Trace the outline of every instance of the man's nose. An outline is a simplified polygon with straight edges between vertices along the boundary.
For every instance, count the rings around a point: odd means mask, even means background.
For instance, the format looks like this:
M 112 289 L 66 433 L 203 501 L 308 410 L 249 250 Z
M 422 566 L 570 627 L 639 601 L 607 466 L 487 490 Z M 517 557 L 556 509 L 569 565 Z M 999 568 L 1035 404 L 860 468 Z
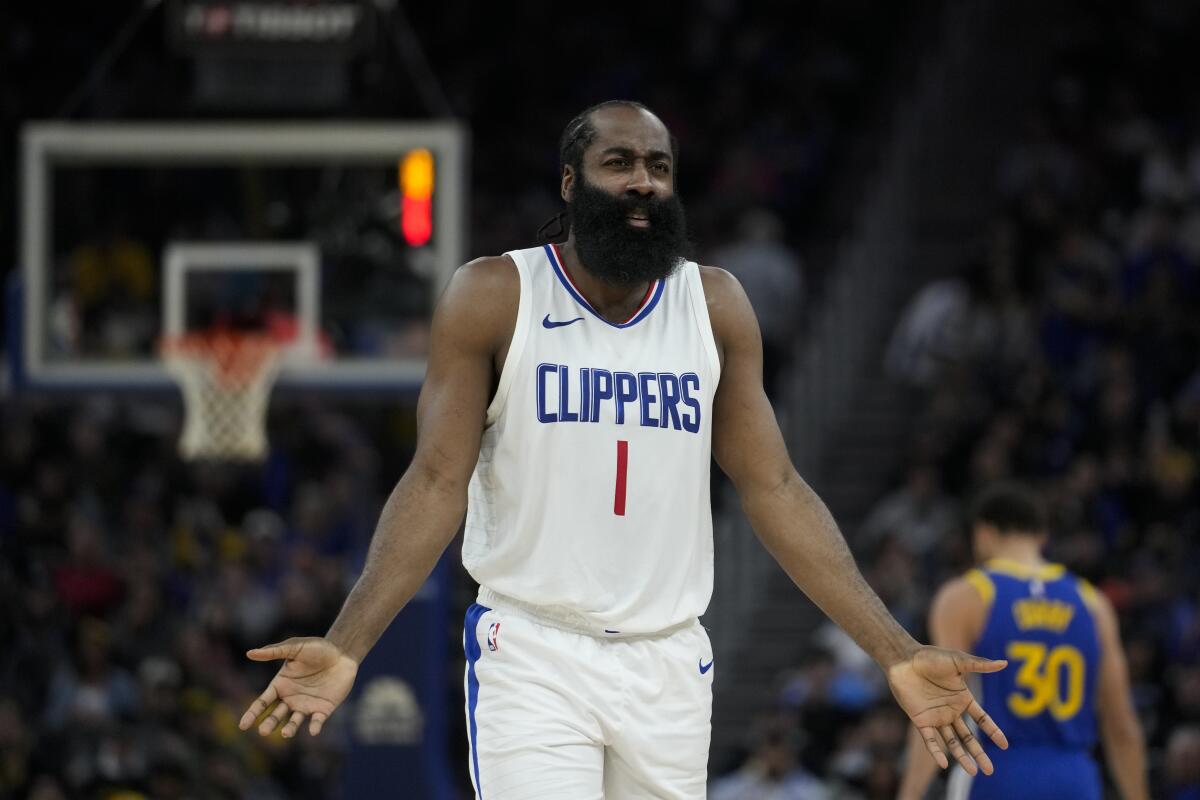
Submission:
M 627 191 L 642 196 L 649 196 L 655 194 L 655 188 L 650 176 L 649 171 L 644 163 L 638 162 L 631 171 L 627 187 Z

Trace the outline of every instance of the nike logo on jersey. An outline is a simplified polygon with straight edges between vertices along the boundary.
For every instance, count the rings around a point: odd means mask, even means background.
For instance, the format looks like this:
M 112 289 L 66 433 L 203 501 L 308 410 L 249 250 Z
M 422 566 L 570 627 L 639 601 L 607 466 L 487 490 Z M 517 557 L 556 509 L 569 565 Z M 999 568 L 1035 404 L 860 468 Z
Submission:
M 549 314 L 547 314 L 542 323 L 544 328 L 551 329 L 566 326 L 585 319 L 582 316 L 571 320 L 563 321 L 551 321 L 549 318 Z
M 699 671 L 701 675 L 705 674 L 710 670 L 714 663 L 715 659 L 711 659 L 707 665 L 703 663 L 701 658 L 698 663 Z

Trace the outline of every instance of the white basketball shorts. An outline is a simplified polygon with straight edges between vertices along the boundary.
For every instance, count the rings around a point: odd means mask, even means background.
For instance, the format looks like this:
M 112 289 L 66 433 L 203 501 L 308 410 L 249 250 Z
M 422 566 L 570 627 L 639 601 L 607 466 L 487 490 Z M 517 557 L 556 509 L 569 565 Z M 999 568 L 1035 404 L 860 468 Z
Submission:
M 602 638 L 556 627 L 518 608 L 490 608 L 476 603 L 466 613 L 464 644 L 467 659 L 465 685 L 471 775 L 478 800 L 626 800 L 636 798 L 705 798 L 710 741 L 713 659 L 709 636 L 698 621 L 656 636 Z

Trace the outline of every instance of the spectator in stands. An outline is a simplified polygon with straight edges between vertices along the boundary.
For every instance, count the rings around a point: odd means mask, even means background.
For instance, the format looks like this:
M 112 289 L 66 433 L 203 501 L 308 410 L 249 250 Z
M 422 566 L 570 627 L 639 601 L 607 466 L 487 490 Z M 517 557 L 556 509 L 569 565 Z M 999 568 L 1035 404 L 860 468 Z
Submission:
M 27 786 L 30 777 L 31 761 L 34 739 L 29 726 L 25 724 L 21 718 L 21 711 L 16 701 L 8 697 L 0 697 L 0 795 L 15 796 L 21 788 Z
M 152 300 L 156 285 L 154 262 L 146 244 L 132 236 L 127 215 L 133 211 L 121 203 L 102 202 L 92 206 L 92 213 L 107 217 L 70 255 L 69 266 L 72 279 L 71 296 L 74 312 L 78 315 L 80 335 L 74 344 L 85 351 L 111 356 L 127 356 L 144 351 L 152 337 L 155 323 Z
M 840 744 L 830 760 L 831 783 L 835 796 L 841 800 L 893 800 L 899 785 L 899 774 L 894 754 L 902 747 L 907 732 L 908 722 L 885 706 L 885 700 L 872 707 L 861 721 L 842 735 Z
M 912 555 L 922 557 L 956 529 L 960 522 L 960 512 L 954 500 L 943 492 L 940 485 L 941 479 L 935 468 L 927 464 L 914 464 L 909 470 L 904 485 L 882 498 L 867 515 L 861 527 L 861 543 L 864 547 L 875 548 L 886 538 L 891 538 Z
M 985 237 L 977 272 L 930 284 L 913 299 L 889 351 L 888 370 L 917 388 L 925 402 L 910 463 L 932 465 L 938 505 L 999 474 L 1019 473 L 1044 487 L 1056 522 L 1058 557 L 1096 582 L 1122 614 L 1137 708 L 1162 765 L 1159 797 L 1199 798 L 1200 530 L 1197 455 L 1200 450 L 1200 314 L 1200 140 L 1194 99 L 1177 88 L 1197 26 L 1153 22 L 1164 4 L 1132 4 L 1119 15 L 1089 18 L 1072 39 L 1094 65 L 1070 115 L 1096 121 L 1061 131 L 1055 109 L 1032 112 L 1027 136 L 1001 164 L 995 192 L 1000 209 Z M 108 414 L 4 396 L 0 465 L 0 600 L 8 610 L 0 672 L 13 697 L 0 701 L 0 794 L 50 800 L 83 795 L 98 774 L 96 753 L 127 747 L 141 759 L 117 759 L 126 787 L 152 797 L 195 797 L 207 773 L 227 790 L 258 798 L 328 794 L 337 759 L 303 746 L 281 755 L 269 741 L 235 744 L 220 732 L 248 683 L 239 650 L 254 630 L 311 630 L 364 543 L 352 512 L 374 519 L 376 464 L 393 458 L 395 418 L 337 421 L 302 408 L 289 416 L 270 464 L 260 473 L 187 469 L 175 460 L 173 439 L 133 403 Z M 910 4 L 885 4 L 838 24 L 845 4 L 814 7 L 804 35 L 823 44 L 811 49 L 753 5 L 717 1 L 680 16 L 664 4 L 631 34 L 653 43 L 668 24 L 683 43 L 669 63 L 643 60 L 639 43 L 583 80 L 569 70 L 545 70 L 538 39 L 550 30 L 567 42 L 612 40 L 621 25 L 564 15 L 509 17 L 528 39 L 497 35 L 493 25 L 445 26 L 433 7 L 413 16 L 455 103 L 475 128 L 473 250 L 500 252 L 533 234 L 517 221 L 554 199 L 520 185 L 550 167 L 512 131 L 511 118 L 555 121 L 589 97 L 636 92 L 643 73 L 678 87 L 650 101 L 687 140 L 683 169 L 700 241 L 746 207 L 775 209 L 785 227 L 760 220 L 737 240 L 765 275 L 778 275 L 772 299 L 804 292 L 795 248 L 805 209 L 847 130 L 846 114 L 862 97 L 854 92 Z M 772 796 L 885 795 L 899 747 L 871 709 L 875 695 L 848 655 L 818 633 L 776 702 L 792 723 L 761 735 L 751 760 L 731 778 L 713 775 L 713 798 Z M 148 347 L 147 320 L 120 316 L 131 299 L 154 297 L 153 245 L 116 228 L 58 254 L 57 292 L 80 296 L 54 313 L 63 349 Z M 11 4 L 0 52 L 0 139 L 15 153 L 19 120 L 50 116 L 102 47 L 95 17 L 46 15 L 44 3 Z M 906 473 L 866 534 L 885 546 L 864 549 L 866 571 L 907 576 L 889 595 L 910 608 L 965 555 L 939 512 L 920 511 Z M 98 104 L 112 114 L 147 118 L 190 111 L 174 70 L 161 70 L 161 41 L 142 35 Z M 196 227 L 167 232 L 216 236 L 238 231 L 227 210 L 199 209 Z M 383 81 L 388 103 L 371 100 L 350 113 L 396 113 L 406 93 Z M 782 348 L 803 297 L 770 313 L 788 333 L 770 333 L 767 347 Z M 16 215 L 15 184 L 0 181 L 0 235 Z M 103 721 L 96 737 L 70 735 L 65 720 L 80 715 Z M 122 74 L 163 76 L 157 92 L 132 92 Z M 338 509 L 331 519 L 312 512 L 309 486 Z M 81 340 L 80 311 L 108 338 Z M 713 261 L 740 272 L 738 245 Z M 902 555 L 926 540 L 938 542 L 917 560 Z M 160 209 L 133 209 L 128 219 L 163 213 Z M 791 257 L 796 287 L 780 268 Z M 513 70 L 479 69 L 503 61 Z M 519 83 L 539 90 L 512 94 Z
M 802 265 L 799 256 L 785 243 L 782 220 L 766 208 L 755 208 L 743 214 L 738 225 L 738 238 L 713 252 L 711 262 L 731 271 L 741 282 L 757 313 L 763 340 L 763 374 L 764 386 L 769 396 L 775 397 L 778 375 L 787 366 L 790 354 L 794 348 L 804 304 Z
M 1169 738 L 1166 750 L 1165 781 L 1167 789 L 1166 800 L 1200 800 L 1200 726 L 1192 725 L 1176 729 Z
M 965 282 L 958 278 L 953 277 L 934 281 L 922 288 L 903 311 L 887 348 L 885 363 L 888 373 L 892 378 L 917 386 L 929 386 L 937 379 L 946 363 L 957 359 L 959 345 L 956 334 L 956 327 L 965 316 L 969 307 L 969 292 Z
M 84 618 L 78 626 L 73 661 L 61 666 L 52 679 L 45 714 L 46 724 L 52 729 L 72 728 L 97 729 L 133 715 L 138 710 L 139 700 L 136 682 L 130 674 L 112 661 L 113 649 L 112 632 L 107 624 L 95 618 Z
M 738 770 L 712 782 L 708 795 L 710 800 L 827 800 L 832 796 L 824 784 L 798 764 L 799 738 L 795 723 L 785 718 L 771 717 L 759 721 L 756 727 L 751 755 Z
M 1194 724 L 1200 717 L 1200 571 L 1200 380 L 1195 353 L 1200 352 L 1200 219 L 1195 190 L 1200 148 L 1199 108 L 1191 98 L 1157 96 L 1153 113 L 1148 78 L 1173 62 L 1162 28 L 1148 22 L 1141 34 L 1158 43 L 1166 60 L 1152 64 L 1124 50 L 1112 69 L 1067 76 L 1070 98 L 1055 95 L 1002 166 L 997 186 L 1001 223 L 993 222 L 983 245 L 981 283 L 964 275 L 929 283 L 910 302 L 890 343 L 886 365 L 893 376 L 916 387 L 925 408 L 914 430 L 912 461 L 931 465 L 951 498 L 968 493 L 977 484 L 1011 474 L 1038 483 L 1049 505 L 1056 533 L 1053 557 L 1094 581 L 1110 598 L 1123 621 L 1135 704 L 1153 750 L 1171 750 L 1156 796 L 1196 797 Z M 927 587 L 967 562 L 952 521 L 930 534 L 921 515 L 909 513 L 912 473 L 878 505 L 852 542 L 864 554 L 866 575 L 901 576 L 887 599 L 904 609 L 928 603 Z M 927 538 L 935 542 L 923 560 L 898 561 L 894 542 Z M 805 727 L 827 736 L 855 736 L 855 723 L 805 718 Z M 874 757 L 882 772 L 894 754 L 883 748 Z

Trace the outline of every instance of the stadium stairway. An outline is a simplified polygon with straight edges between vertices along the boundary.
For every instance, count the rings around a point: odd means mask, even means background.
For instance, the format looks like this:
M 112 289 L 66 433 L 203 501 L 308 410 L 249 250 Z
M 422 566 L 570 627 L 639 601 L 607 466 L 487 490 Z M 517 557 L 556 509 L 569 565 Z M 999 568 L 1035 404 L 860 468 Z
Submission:
M 904 270 L 884 319 L 880 320 L 854 390 L 828 444 L 805 477 L 823 497 L 854 548 L 856 528 L 877 499 L 894 485 L 903 467 L 916 400 L 907 387 L 890 380 L 881 368 L 885 345 L 906 300 L 927 281 L 953 272 L 969 255 L 995 204 L 995 178 L 1001 157 L 1018 137 L 1047 72 L 1056 26 L 1036 23 L 1031 0 L 1012 3 L 975 2 L 976 9 L 1003 23 L 975 25 L 974 41 L 948 41 L 944 47 L 968 48 L 968 75 L 956 75 L 955 89 L 936 115 L 923 120 L 907 217 L 912 241 L 900 263 L 879 266 Z M 711 771 L 715 775 L 735 766 L 756 716 L 773 707 L 781 674 L 801 658 L 810 636 L 824 618 L 781 570 L 774 566 L 754 608 L 743 615 L 734 629 L 726 622 L 713 634 L 735 640 L 716 650 L 731 655 L 715 686 Z M 721 507 L 736 510 L 736 497 L 726 497 Z M 782 418 L 787 417 L 786 400 L 779 404 Z M 719 518 L 718 529 L 734 524 Z M 724 566 L 718 546 L 718 571 Z

